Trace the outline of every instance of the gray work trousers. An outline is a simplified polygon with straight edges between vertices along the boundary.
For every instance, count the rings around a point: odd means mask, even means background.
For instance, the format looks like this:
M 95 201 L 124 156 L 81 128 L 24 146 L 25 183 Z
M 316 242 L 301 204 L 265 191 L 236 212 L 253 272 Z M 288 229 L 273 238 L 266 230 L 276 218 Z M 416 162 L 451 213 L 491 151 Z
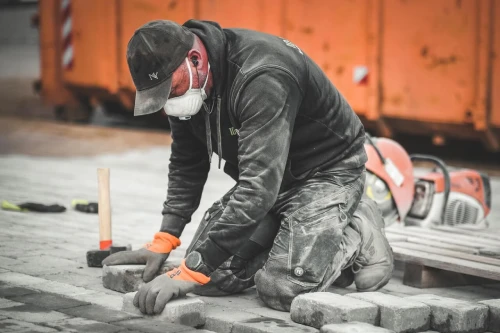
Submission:
M 262 245 L 264 250 L 252 258 L 243 260 L 245 254 L 232 256 L 212 273 L 210 283 L 196 290 L 197 295 L 216 296 L 237 293 L 255 285 L 258 295 L 265 304 L 276 310 L 289 311 L 293 298 L 300 294 L 307 292 L 324 291 L 341 275 L 341 270 L 351 265 L 361 241 L 359 234 L 351 228 L 350 222 L 362 196 L 366 175 L 364 166 L 358 169 L 319 172 L 308 179 L 279 194 L 274 206 L 258 227 L 250 239 Z M 236 187 L 236 185 L 207 211 L 187 251 L 186 255 L 197 248 L 206 238 L 210 229 L 220 216 Z

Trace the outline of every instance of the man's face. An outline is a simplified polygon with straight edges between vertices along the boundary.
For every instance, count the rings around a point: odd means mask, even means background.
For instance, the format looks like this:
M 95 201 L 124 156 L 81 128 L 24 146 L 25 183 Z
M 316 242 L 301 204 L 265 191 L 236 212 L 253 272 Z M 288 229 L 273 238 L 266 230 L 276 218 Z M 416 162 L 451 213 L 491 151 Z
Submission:
M 183 61 L 181 65 L 175 70 L 172 76 L 172 85 L 170 94 L 169 98 L 178 97 L 184 95 L 189 88 L 190 76 L 186 61 Z M 192 88 L 195 89 L 202 87 L 204 82 L 206 78 L 206 71 L 208 68 L 208 64 L 201 66 L 195 67 L 191 61 L 188 61 L 193 77 Z M 206 87 L 207 96 L 208 95 L 209 87 L 211 87 L 211 75 Z

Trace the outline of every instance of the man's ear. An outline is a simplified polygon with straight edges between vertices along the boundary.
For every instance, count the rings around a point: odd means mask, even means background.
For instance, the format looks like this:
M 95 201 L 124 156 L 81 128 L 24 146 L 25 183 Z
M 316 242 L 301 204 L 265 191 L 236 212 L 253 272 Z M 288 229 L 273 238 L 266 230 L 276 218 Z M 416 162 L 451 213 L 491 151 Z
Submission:
M 198 67 L 201 63 L 201 54 L 196 50 L 192 49 L 188 54 L 188 57 L 193 65 L 196 67 Z

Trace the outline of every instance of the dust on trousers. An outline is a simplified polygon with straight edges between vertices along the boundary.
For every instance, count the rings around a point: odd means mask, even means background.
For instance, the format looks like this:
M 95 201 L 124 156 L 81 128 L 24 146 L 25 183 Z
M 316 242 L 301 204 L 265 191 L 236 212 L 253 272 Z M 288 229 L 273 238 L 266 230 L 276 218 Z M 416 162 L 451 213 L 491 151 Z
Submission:
M 259 296 L 263 302 L 271 308 L 283 311 L 289 311 L 292 300 L 299 294 L 307 292 L 324 291 L 338 278 L 342 270 L 352 264 L 361 242 L 360 236 L 350 225 L 350 221 L 361 200 L 366 176 L 365 166 L 358 169 L 318 172 L 312 177 L 279 194 L 276 203 L 255 231 L 250 239 L 262 245 L 261 253 L 253 253 L 250 258 L 247 253 L 239 253 L 226 261 L 211 274 L 211 282 L 197 289 L 195 293 L 208 296 L 225 295 L 240 292 L 255 285 Z M 187 251 L 186 255 L 195 250 L 206 239 L 211 228 L 220 217 L 232 194 L 235 190 L 236 186 L 230 190 L 207 211 Z

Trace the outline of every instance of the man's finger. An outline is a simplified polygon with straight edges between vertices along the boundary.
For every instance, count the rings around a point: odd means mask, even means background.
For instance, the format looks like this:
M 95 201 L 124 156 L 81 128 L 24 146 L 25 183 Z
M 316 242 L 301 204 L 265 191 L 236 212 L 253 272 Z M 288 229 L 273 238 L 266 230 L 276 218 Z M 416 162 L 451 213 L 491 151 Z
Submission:
M 156 314 L 160 314 L 164 309 L 167 303 L 172 299 L 173 295 L 171 288 L 163 288 L 158 294 L 156 298 L 156 302 L 154 306 L 154 313 Z
M 155 277 L 164 261 L 162 256 L 157 256 L 150 258 L 147 263 L 143 273 L 143 280 L 146 282 L 150 282 Z
M 102 264 L 107 266 L 125 264 L 137 264 L 141 262 L 137 262 L 139 258 L 137 258 L 137 254 L 133 251 L 122 251 L 113 254 L 109 256 L 102 261 Z
M 161 289 L 151 288 L 147 294 L 145 302 L 146 313 L 150 315 L 153 315 L 154 313 L 154 309 L 157 296 L 160 290 Z
M 133 305 L 138 308 L 139 308 L 139 295 L 140 295 L 139 291 L 137 292 L 136 293 L 133 300 Z
M 147 284 L 142 286 L 138 293 L 139 294 L 138 299 L 139 297 L 139 307 L 140 311 L 144 314 L 146 313 L 146 301 L 147 295 L 149 291 L 151 288 L 151 284 L 149 283 Z

